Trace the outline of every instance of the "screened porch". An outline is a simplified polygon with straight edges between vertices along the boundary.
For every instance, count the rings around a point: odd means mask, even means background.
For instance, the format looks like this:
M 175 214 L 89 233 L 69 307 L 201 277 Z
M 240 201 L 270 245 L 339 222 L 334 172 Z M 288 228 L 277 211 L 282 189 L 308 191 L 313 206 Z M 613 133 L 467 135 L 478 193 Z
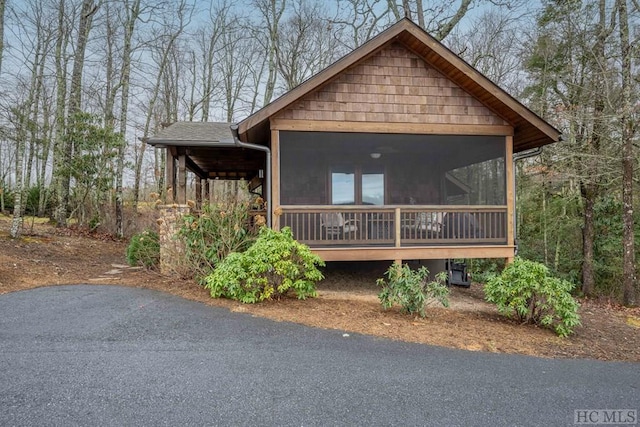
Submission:
M 469 136 L 281 131 L 279 136 L 280 150 L 280 189 L 279 226 L 290 226 L 296 239 L 314 248 L 331 247 L 402 247 L 492 245 L 508 245 L 508 212 L 506 197 L 505 136 Z

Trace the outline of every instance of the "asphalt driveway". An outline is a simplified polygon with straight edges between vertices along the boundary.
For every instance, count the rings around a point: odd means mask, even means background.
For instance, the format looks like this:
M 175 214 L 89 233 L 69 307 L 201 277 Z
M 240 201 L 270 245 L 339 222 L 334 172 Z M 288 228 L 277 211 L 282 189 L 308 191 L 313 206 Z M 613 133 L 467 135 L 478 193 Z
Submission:
M 571 360 L 550 360 L 519 356 L 468 352 L 391 341 L 267 320 L 212 307 L 153 291 L 113 286 L 65 286 L 35 289 L 0 296 L 0 425 L 330 425 L 539 426 L 573 425 L 576 409 L 640 409 L 640 364 Z

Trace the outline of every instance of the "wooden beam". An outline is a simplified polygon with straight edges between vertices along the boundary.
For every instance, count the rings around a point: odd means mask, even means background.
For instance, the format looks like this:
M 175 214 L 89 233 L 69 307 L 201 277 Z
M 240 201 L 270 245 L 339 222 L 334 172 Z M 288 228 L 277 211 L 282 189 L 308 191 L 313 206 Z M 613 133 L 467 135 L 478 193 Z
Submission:
M 259 176 L 255 176 L 249 181 L 248 186 L 249 191 L 253 191 L 254 190 L 263 183 L 263 179 L 258 177 Z
M 514 178 L 513 159 L 513 137 L 508 135 L 505 139 L 505 143 L 506 147 L 505 154 L 506 181 L 507 215 L 507 241 L 509 245 L 515 245 L 514 226 L 515 200 L 515 190 L 514 186 L 515 182 Z M 514 258 L 514 253 L 512 253 L 507 257 L 507 261 Z
M 311 250 L 319 256 L 325 261 L 355 261 L 386 260 L 390 261 L 401 260 L 438 259 L 467 258 L 506 258 L 513 257 L 515 247 L 512 245 L 501 245 L 481 246 L 475 245 L 473 246 L 443 246 L 421 247 L 406 247 L 402 248 L 386 247 L 329 248 L 312 248 Z
M 272 130 L 309 131 L 366 133 L 417 134 L 458 135 L 483 136 L 500 136 L 513 135 L 513 127 L 501 125 L 474 125 L 452 124 L 406 123 L 364 122 L 340 121 L 324 121 L 281 119 L 273 119 L 271 123 Z
M 272 227 L 275 231 L 280 229 L 280 216 L 275 214 L 276 211 L 280 212 L 280 154 L 279 131 L 274 128 L 271 132 L 271 154 L 272 158 L 271 173 L 271 189 L 266 189 L 266 191 L 271 191 L 271 206 L 267 208 L 270 209 L 272 214 Z
M 197 176 L 201 179 L 203 179 L 207 177 L 207 173 L 202 170 L 190 157 L 186 156 L 186 165 L 188 168 L 190 170 Z

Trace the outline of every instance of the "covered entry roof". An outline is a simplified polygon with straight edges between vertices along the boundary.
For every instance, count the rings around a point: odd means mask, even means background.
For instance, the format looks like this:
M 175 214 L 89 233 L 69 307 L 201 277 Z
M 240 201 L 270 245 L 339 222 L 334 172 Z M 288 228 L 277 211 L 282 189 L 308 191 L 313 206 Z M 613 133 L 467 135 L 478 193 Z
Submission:
M 233 179 L 250 179 L 258 175 L 258 171 L 264 167 L 265 153 L 236 147 L 230 128 L 230 123 L 222 122 L 175 122 L 161 130 L 158 134 L 147 139 L 147 143 L 156 147 L 166 147 L 171 150 L 174 157 L 178 154 L 185 154 L 187 167 L 202 179 L 210 178 Z
M 269 137 L 269 122 L 270 118 L 287 108 L 306 95 L 321 88 L 336 78 L 342 73 L 358 64 L 391 43 L 397 42 L 403 45 L 483 104 L 497 115 L 514 127 L 514 152 L 522 151 L 559 141 L 562 133 L 510 95 L 411 21 L 405 18 L 392 26 L 319 73 L 239 123 L 239 130 L 242 140 L 257 143 L 265 143 Z

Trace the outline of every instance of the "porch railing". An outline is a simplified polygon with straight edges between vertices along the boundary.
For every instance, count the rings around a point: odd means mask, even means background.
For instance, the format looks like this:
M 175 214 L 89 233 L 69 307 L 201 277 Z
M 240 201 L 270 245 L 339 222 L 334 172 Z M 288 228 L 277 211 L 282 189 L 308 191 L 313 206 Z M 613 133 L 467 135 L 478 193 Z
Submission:
M 507 244 L 507 206 L 417 206 L 413 205 L 385 206 L 349 206 L 281 206 L 280 227 L 290 226 L 297 240 L 312 247 L 339 246 L 371 246 L 402 247 L 409 246 Z

